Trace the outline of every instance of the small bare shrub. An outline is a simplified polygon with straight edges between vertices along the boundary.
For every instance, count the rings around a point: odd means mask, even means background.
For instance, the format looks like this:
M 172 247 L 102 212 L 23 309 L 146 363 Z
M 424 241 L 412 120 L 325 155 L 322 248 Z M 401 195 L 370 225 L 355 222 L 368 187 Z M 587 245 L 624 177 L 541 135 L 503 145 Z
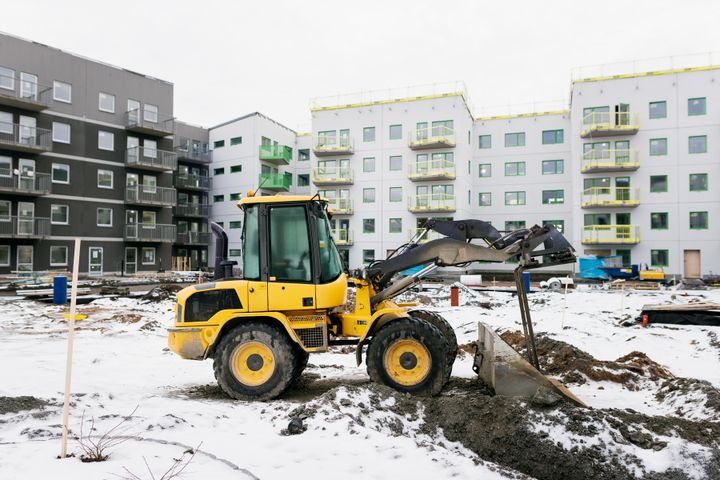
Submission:
M 80 460 L 87 463 L 92 462 L 101 462 L 107 460 L 110 454 L 110 450 L 124 442 L 135 437 L 131 435 L 125 435 L 130 428 L 129 421 L 137 410 L 137 405 L 134 410 L 127 416 L 123 417 L 118 423 L 99 436 L 92 434 L 95 430 L 95 420 L 93 416 L 90 421 L 90 431 L 85 436 L 84 427 L 84 411 L 81 419 L 79 437 L 77 440 L 83 453 L 80 455 Z
M 171 465 L 160 477 L 156 477 L 149 465 L 145 457 L 142 457 L 149 476 L 146 477 L 142 477 L 130 471 L 127 467 L 122 467 L 125 472 L 124 475 L 115 475 L 124 480 L 169 480 L 178 478 L 192 461 L 202 444 L 202 441 L 196 448 L 185 450 L 180 458 L 174 458 Z

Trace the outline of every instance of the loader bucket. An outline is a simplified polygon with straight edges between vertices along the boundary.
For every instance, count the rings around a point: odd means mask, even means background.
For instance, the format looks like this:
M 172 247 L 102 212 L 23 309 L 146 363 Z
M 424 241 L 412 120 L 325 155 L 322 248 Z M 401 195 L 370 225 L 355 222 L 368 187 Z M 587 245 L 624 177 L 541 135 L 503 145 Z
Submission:
M 497 395 L 535 399 L 550 399 L 554 396 L 559 396 L 579 406 L 586 406 L 581 400 L 556 380 L 545 376 L 526 360 L 487 325 L 479 321 L 478 326 L 479 335 L 473 368 L 483 381 L 494 389 Z

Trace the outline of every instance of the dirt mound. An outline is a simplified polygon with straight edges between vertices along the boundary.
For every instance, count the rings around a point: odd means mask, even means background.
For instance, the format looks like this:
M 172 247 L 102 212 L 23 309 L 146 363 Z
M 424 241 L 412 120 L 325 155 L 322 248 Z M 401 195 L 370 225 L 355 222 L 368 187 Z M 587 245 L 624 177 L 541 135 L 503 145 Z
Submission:
M 148 301 L 153 301 L 157 302 L 171 298 L 174 298 L 176 293 L 185 287 L 180 285 L 174 284 L 162 284 L 152 289 L 140 298 L 143 300 Z
M 0 396 L 0 414 L 13 413 L 25 410 L 41 409 L 49 403 L 44 400 L 30 396 L 20 396 L 16 397 Z
M 131 313 L 116 313 L 108 320 L 116 322 L 129 324 L 133 324 L 143 320 L 143 316 L 139 314 Z

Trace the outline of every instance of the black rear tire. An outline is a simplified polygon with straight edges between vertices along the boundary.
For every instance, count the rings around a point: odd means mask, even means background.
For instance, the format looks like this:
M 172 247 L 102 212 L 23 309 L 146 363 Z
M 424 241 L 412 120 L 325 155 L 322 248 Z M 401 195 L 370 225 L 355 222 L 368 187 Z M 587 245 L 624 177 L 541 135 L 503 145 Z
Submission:
M 294 344 L 295 350 L 295 367 L 293 371 L 292 378 L 291 382 L 295 382 L 302 374 L 306 367 L 307 366 L 310 354 L 302 349 L 298 344 Z
M 412 316 L 427 321 L 437 328 L 438 328 L 445 338 L 448 346 L 447 359 L 448 367 L 447 374 L 449 380 L 453 365 L 458 353 L 458 343 L 455 331 L 446 319 L 437 313 L 425 310 L 413 310 L 408 313 Z

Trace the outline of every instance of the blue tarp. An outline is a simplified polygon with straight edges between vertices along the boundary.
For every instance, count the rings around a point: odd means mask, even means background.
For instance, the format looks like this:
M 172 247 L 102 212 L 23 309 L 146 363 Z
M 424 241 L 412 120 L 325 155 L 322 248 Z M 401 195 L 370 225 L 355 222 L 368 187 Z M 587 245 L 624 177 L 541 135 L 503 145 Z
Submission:
M 579 259 L 579 278 L 607 280 L 608 278 L 607 274 L 600 268 L 605 265 L 604 261 L 605 257 L 600 257 L 592 255 L 587 256 L 581 256 Z

